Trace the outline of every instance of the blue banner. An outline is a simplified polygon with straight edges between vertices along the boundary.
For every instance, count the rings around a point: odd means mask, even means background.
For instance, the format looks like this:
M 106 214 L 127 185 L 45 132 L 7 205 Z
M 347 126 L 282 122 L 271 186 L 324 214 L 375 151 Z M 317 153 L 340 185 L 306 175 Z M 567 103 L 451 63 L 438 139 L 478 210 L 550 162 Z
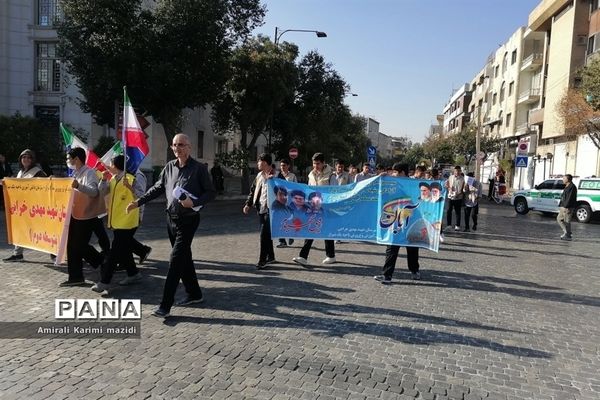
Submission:
M 268 180 L 271 229 L 273 238 L 296 238 L 369 241 L 377 243 L 426 248 L 437 252 L 439 247 L 439 237 L 444 207 L 445 189 L 441 181 L 383 176 L 371 178 L 357 183 L 340 186 L 311 186 L 290 182 L 275 178 Z

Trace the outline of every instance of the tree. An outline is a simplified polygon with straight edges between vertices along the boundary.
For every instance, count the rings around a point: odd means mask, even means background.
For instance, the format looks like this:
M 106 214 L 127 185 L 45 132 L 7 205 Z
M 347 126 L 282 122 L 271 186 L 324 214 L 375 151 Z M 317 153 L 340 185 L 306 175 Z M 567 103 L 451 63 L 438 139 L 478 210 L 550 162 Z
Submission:
M 450 137 L 451 143 L 455 154 L 461 156 L 464 160 L 465 165 L 469 166 L 476 155 L 476 146 L 477 126 L 471 123 L 464 127 L 461 131 Z M 480 133 L 480 151 L 484 153 L 483 161 L 491 154 L 500 150 L 501 139 L 496 138 L 486 133 Z
M 163 125 L 168 144 L 181 127 L 181 113 L 183 109 L 203 106 L 215 100 L 226 80 L 227 62 L 232 47 L 247 37 L 254 28 L 262 23 L 265 11 L 259 0 L 156 0 L 152 8 L 142 7 L 142 0 L 61 0 L 64 20 L 58 27 L 59 51 L 69 73 L 73 75 L 82 94 L 81 105 L 82 110 L 93 114 L 97 123 L 114 126 L 115 101 L 121 101 L 124 84 L 137 107 Z
M 426 157 L 430 159 L 432 165 L 447 163 L 453 163 L 455 155 L 453 145 L 451 139 L 437 134 L 430 134 L 425 140 L 423 144 L 423 149 Z
M 569 89 L 562 98 L 558 105 L 558 114 L 564 124 L 566 133 L 570 135 L 583 135 L 587 134 L 596 147 L 600 149 L 600 112 L 593 109 L 592 102 L 588 102 L 581 91 L 576 89 Z
M 298 147 L 300 151 L 295 164 L 302 168 L 311 165 L 311 157 L 316 152 L 323 152 L 328 160 L 343 159 L 347 163 L 359 163 L 365 160 L 368 139 L 364 132 L 363 118 L 357 115 L 352 115 L 348 106 L 344 104 L 344 99 L 349 90 L 348 86 L 331 64 L 326 62 L 323 56 L 313 50 L 303 57 L 298 65 L 299 71 L 299 83 L 295 91 L 295 96 L 289 98 L 279 111 L 275 113 L 274 127 L 275 133 L 275 152 L 279 157 L 286 156 L 290 147 Z
M 233 52 L 230 62 L 229 78 L 221 94 L 214 104 L 213 112 L 215 131 L 220 132 L 238 131 L 240 135 L 241 154 L 247 157 L 255 146 L 258 138 L 265 133 L 275 111 L 279 109 L 285 100 L 293 96 L 298 81 L 298 72 L 294 62 L 298 53 L 297 46 L 285 43 L 277 46 L 265 37 L 260 36 L 248 41 Z M 249 189 L 249 171 L 247 165 L 242 168 L 242 193 L 247 193 Z
M 19 155 L 24 149 L 28 148 L 39 154 L 43 152 L 46 161 L 55 163 L 64 162 L 64 152 L 62 152 L 62 143 L 57 134 L 57 129 L 47 127 L 40 123 L 37 119 L 16 113 L 14 116 L 0 116 L 0 154 L 3 154 L 9 162 L 13 162 L 17 160 Z

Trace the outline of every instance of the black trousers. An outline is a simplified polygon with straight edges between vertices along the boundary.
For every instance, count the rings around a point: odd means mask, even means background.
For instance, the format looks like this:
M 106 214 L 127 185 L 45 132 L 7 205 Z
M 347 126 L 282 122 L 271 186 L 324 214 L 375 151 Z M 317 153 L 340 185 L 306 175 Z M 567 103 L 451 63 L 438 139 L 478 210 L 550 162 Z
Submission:
M 128 276 L 135 276 L 138 272 L 131 249 L 134 235 L 137 228 L 131 229 L 117 229 L 113 230 L 113 238 L 112 245 L 107 258 L 102 265 L 101 272 L 101 282 L 105 284 L 110 284 L 111 280 L 118 263 L 124 268 L 125 268 Z
M 94 218 L 86 220 L 78 220 L 71 217 L 68 235 L 67 246 L 68 270 L 69 280 L 80 280 L 84 279 L 83 272 L 83 258 L 91 265 L 96 268 L 100 266 L 103 260 L 102 256 L 94 247 L 89 244 L 94 227 L 99 218 Z
M 146 246 L 140 242 L 134 237 L 131 242 L 131 250 L 133 254 L 140 256 L 144 255 L 146 252 Z
M 383 275 L 387 278 L 391 279 L 393 274 L 400 247 L 401 246 L 395 245 L 390 245 L 386 247 L 386 257 L 383 269 Z M 415 273 L 419 271 L 419 247 L 406 247 L 407 257 L 407 266 L 411 273 Z
M 310 239 L 306 239 L 302 248 L 299 255 L 301 257 L 307 259 L 312 246 L 314 240 Z M 333 240 L 325 240 L 325 248 L 326 256 L 333 258 L 335 257 L 335 246 Z
M 470 225 L 470 219 L 472 216 L 473 226 L 476 226 L 478 221 L 478 216 L 479 208 L 478 204 L 473 207 L 469 207 L 465 206 L 464 208 L 465 220 L 465 228 L 469 229 Z
M 110 250 L 110 240 L 104 225 L 103 218 L 95 218 L 95 221 L 93 229 L 94 234 L 98 237 L 98 243 L 103 253 L 107 254 Z
M 174 218 L 167 214 L 167 226 L 169 238 L 172 246 L 169 268 L 164 287 L 163 296 L 160 307 L 169 311 L 173 305 L 176 291 L 180 280 L 183 284 L 188 295 L 195 298 L 202 297 L 202 292 L 199 286 L 193 262 L 192 256 L 191 245 L 196 231 L 199 225 L 200 217 L 197 213 L 196 215 L 183 218 Z
M 449 205 L 447 211 L 447 226 L 451 226 L 452 224 L 452 212 L 454 209 L 454 211 L 456 215 L 456 224 L 454 225 L 460 226 L 461 224 L 461 209 L 463 202 L 462 198 L 458 200 L 451 200 L 449 201 Z
M 271 237 L 271 233 L 269 213 L 268 212 L 263 214 L 258 214 L 259 218 L 260 230 L 260 247 L 259 262 L 264 262 L 268 260 L 275 260 L 273 242 Z

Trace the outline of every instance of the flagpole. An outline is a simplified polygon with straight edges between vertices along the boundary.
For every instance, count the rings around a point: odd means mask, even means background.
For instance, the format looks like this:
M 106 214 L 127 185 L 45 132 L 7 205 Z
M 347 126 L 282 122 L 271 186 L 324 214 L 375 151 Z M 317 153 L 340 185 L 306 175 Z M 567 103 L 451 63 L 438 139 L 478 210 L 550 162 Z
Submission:
M 127 97 L 126 86 L 123 86 L 124 94 L 123 118 L 122 121 L 122 141 L 124 160 L 124 165 L 126 170 L 127 160 L 127 143 L 126 132 L 127 122 L 126 117 L 128 109 L 127 108 Z

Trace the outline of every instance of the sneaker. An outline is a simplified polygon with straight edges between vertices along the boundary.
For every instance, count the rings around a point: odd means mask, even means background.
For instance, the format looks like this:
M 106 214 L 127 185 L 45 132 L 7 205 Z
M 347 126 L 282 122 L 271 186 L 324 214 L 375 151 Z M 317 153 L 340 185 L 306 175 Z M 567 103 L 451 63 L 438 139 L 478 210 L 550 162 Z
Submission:
M 151 314 L 154 316 L 162 318 L 166 318 L 170 316 L 170 315 L 169 311 L 166 310 L 161 307 L 156 308 Z
M 439 239 L 440 243 L 444 243 L 445 239 L 444 236 L 444 234 L 440 232 L 440 234 Z
M 285 242 L 281 242 L 275 247 L 280 248 L 287 248 L 288 246 Z
M 52 262 L 56 261 L 57 256 L 53 254 L 52 255 L 51 253 L 50 258 Z
M 332 264 L 336 263 L 336 258 L 334 257 L 326 257 L 322 262 L 322 264 Z
M 460 227 L 457 225 L 454 226 L 454 231 L 460 231 Z
M 144 246 L 144 254 L 140 255 L 139 258 L 139 263 L 140 265 L 144 263 L 148 258 L 152 251 L 152 247 L 148 246 Z
M 466 232 L 470 232 L 470 229 L 467 227 L 465 227 L 463 231 Z
M 289 242 L 289 246 L 290 246 L 294 243 L 294 239 L 289 239 L 288 244 Z
M 341 240 L 337 240 L 333 243 L 338 244 L 342 244 L 345 243 Z
M 264 261 L 259 261 L 256 265 L 256 269 L 259 270 L 266 268 L 266 264 L 268 264 Z
M 388 284 L 392 283 L 392 279 L 388 277 L 386 277 L 382 275 L 377 275 L 379 276 L 374 276 L 374 278 L 375 280 L 380 282 L 383 284 Z
M 203 302 L 203 298 L 202 296 L 198 298 L 196 297 L 192 297 L 188 295 L 186 298 L 176 303 L 177 306 L 183 306 L 201 303 Z
M 109 289 L 110 285 L 109 284 L 105 284 L 101 282 L 97 282 L 90 288 L 94 291 L 98 293 L 101 293 Z
M 572 236 L 571 235 L 563 234 L 560 238 L 561 240 L 570 241 L 572 240 Z
M 136 275 L 130 276 L 125 277 L 124 279 L 119 282 L 119 285 L 125 286 L 128 285 L 141 281 L 142 277 L 140 273 L 138 272 Z
M 270 258 L 269 260 L 268 258 L 265 262 L 266 265 L 273 264 L 277 262 L 275 258 Z
M 79 279 L 81 280 L 68 280 L 63 282 L 58 285 L 61 287 L 82 286 L 85 285 L 85 280 L 83 279 Z
M 475 225 L 477 224 L 473 225 L 472 230 L 475 231 L 477 230 L 477 225 Z
M 307 266 L 308 264 L 308 262 L 306 258 L 300 257 L 294 257 L 292 260 L 296 263 L 301 265 L 303 266 Z
M 2 261 L 7 262 L 12 262 L 21 261 L 24 259 L 22 254 L 17 254 L 19 255 L 12 255 L 3 259 Z
M 416 273 L 412 273 L 412 279 L 415 280 L 421 280 L 421 276 L 420 272 L 414 272 Z

